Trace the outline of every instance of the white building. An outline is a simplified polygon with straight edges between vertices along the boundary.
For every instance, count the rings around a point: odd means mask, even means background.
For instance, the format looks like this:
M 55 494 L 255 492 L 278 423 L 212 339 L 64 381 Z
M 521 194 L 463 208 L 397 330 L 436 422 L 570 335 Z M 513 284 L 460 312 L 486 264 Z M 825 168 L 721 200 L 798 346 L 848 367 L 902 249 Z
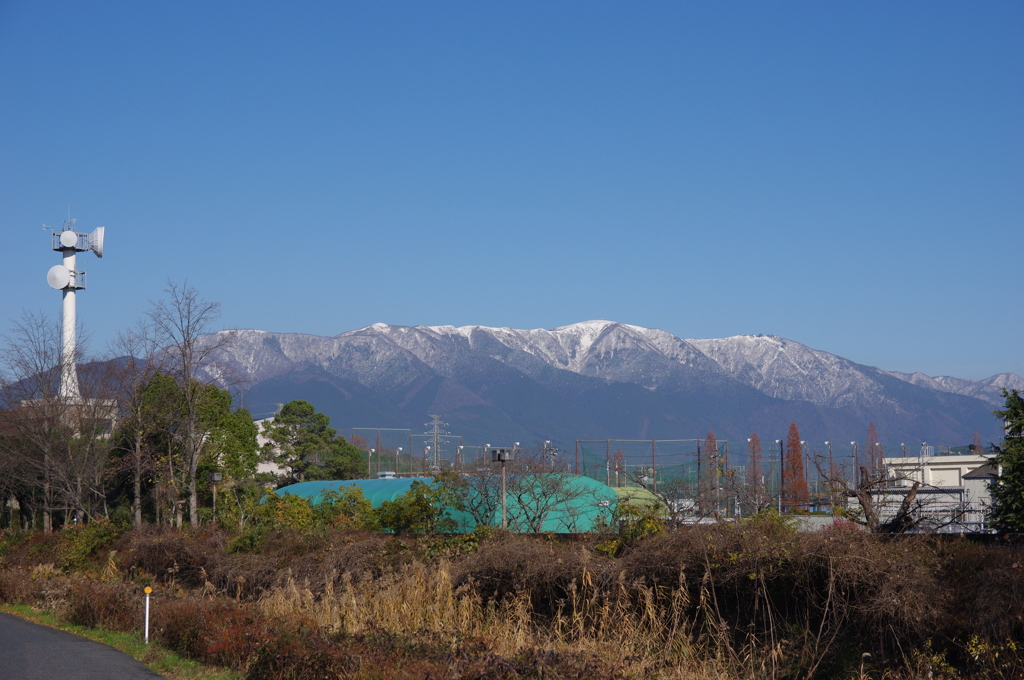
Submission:
M 950 533 L 985 531 L 990 501 L 989 485 L 998 474 L 989 457 L 972 451 L 968 454 L 886 458 L 885 463 L 888 480 L 885 486 L 873 492 L 879 504 L 883 523 L 894 516 L 915 482 L 921 482 L 917 492 L 915 518 L 920 519 L 917 530 Z
M 257 430 L 257 443 L 260 453 L 260 460 L 257 467 L 257 473 L 270 473 L 276 476 L 281 476 L 290 473 L 290 469 L 286 467 L 282 467 L 272 460 L 268 460 L 264 458 L 265 446 L 272 443 L 264 434 L 265 430 L 274 422 L 274 417 L 260 419 L 254 420 Z

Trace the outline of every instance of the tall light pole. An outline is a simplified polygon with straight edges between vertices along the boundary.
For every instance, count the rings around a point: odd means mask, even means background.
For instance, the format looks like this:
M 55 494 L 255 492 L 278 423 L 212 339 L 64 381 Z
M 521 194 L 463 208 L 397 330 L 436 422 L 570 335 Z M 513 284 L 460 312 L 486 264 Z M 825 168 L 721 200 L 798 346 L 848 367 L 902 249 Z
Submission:
M 805 482 L 808 482 L 809 502 L 810 505 L 810 486 L 808 481 L 809 477 L 809 463 L 808 448 L 806 440 L 801 440 L 801 454 L 804 458 L 804 468 Z
M 501 464 L 501 477 L 502 481 L 501 500 L 502 519 L 501 524 L 503 530 L 507 529 L 506 471 L 506 462 L 514 460 L 515 456 L 515 448 L 511 449 L 497 448 L 499 449 L 491 449 L 492 462 L 497 462 Z M 515 446 L 518 447 L 518 441 Z
M 750 471 L 747 478 L 753 480 L 754 487 L 753 491 L 754 497 L 754 504 L 755 508 L 759 508 L 759 502 L 757 471 L 753 469 L 753 461 L 751 460 L 752 456 L 751 438 L 747 438 L 748 448 L 748 456 L 747 465 Z
M 825 443 L 828 447 L 829 452 L 828 485 L 830 493 L 830 504 L 833 514 L 834 512 L 835 499 L 834 488 L 834 475 L 835 477 L 833 458 L 833 445 L 831 441 L 826 441 Z
M 372 456 L 377 450 L 372 448 L 368 450 L 368 478 L 372 478 L 373 473 L 372 466 Z
M 779 447 L 780 463 L 779 482 L 778 510 L 780 515 L 782 514 L 782 500 L 784 485 L 784 459 L 783 444 L 782 440 L 775 440 L 775 442 Z
M 853 467 L 852 476 L 853 476 L 852 483 L 855 489 L 858 487 L 859 462 L 858 447 L 858 443 L 855 441 L 851 441 L 851 445 L 852 449 L 851 454 L 851 459 Z
M 397 478 L 399 471 L 400 456 L 403 449 L 402 447 L 397 447 L 396 452 L 396 466 L 395 473 Z

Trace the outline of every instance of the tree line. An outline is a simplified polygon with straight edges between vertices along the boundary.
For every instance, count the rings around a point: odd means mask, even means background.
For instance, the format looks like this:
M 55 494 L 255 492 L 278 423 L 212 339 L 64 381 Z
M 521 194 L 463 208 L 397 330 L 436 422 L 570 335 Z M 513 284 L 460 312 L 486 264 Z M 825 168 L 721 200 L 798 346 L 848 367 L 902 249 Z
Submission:
M 140 527 L 143 523 L 196 524 L 215 519 L 242 528 L 268 490 L 299 481 L 362 478 L 367 464 L 363 453 L 330 428 L 329 418 L 301 399 L 285 404 L 261 432 L 246 409 L 233 407 L 232 389 L 242 384 L 218 358 L 232 339 L 231 332 L 210 332 L 221 311 L 220 304 L 204 299 L 192 286 L 170 283 L 165 298 L 153 303 L 137 326 L 118 335 L 110 350 L 111 359 L 80 365 L 83 398 L 65 398 L 58 389 L 62 363 L 81 364 L 82 356 L 61 357 L 58 327 L 40 316 L 26 313 L 5 338 L 0 379 L 0 497 L 4 502 L 1 523 L 49 531 L 60 525 L 113 517 Z M 668 521 L 755 514 L 773 507 L 783 513 L 806 511 L 813 507 L 844 508 L 849 516 L 873 531 L 898 532 L 914 529 L 924 507 L 917 493 L 921 481 L 909 479 L 901 506 L 884 515 L 880 506 L 881 491 L 892 482 L 874 424 L 869 424 L 864 454 L 849 467 L 821 454 L 807 452 L 794 421 L 780 446 L 778 487 L 770 494 L 762 442 L 755 431 L 748 440 L 746 469 L 730 469 L 722 458 L 714 432 L 708 432 L 697 458 L 696 478 L 654 479 L 649 471 L 637 470 L 630 482 L 647 489 Z M 538 532 L 557 507 L 571 506 L 578 492 L 565 465 L 559 466 L 545 449 L 521 457 L 509 470 L 506 495 L 519 510 L 510 517 L 511 529 Z M 993 486 L 993 522 L 998 529 L 1020 529 L 1024 521 L 1024 402 L 1013 390 L 1005 392 L 1006 409 L 995 413 L 1007 423 L 1006 440 L 998 447 L 995 462 L 1002 474 Z M 452 500 L 480 524 L 493 524 L 500 502 L 498 469 L 486 461 L 472 470 L 441 479 Z M 807 466 L 813 466 L 820 482 L 812 495 L 807 480 Z M 416 525 L 416 520 L 393 521 L 395 527 Z M 269 471 L 260 472 L 260 463 L 274 463 Z M 222 500 L 215 509 L 218 489 Z
M 170 283 L 165 298 L 153 303 L 136 327 L 118 334 L 110 349 L 111 359 L 83 363 L 83 356 L 61 357 L 58 327 L 40 315 L 25 313 L 5 337 L 0 378 L 0 498 L 4 503 L 0 523 L 49 532 L 55 527 L 110 517 L 139 526 L 145 522 L 195 524 L 213 519 L 213 500 L 218 486 L 224 499 L 217 514 L 243 523 L 269 489 L 304 479 L 348 479 L 360 476 L 363 466 L 361 454 L 328 426 L 328 419 L 306 402 L 288 403 L 265 433 L 268 442 L 259 447 L 257 426 L 246 409 L 233 407 L 232 389 L 241 384 L 217 358 L 232 339 L 231 332 L 210 332 L 221 311 L 220 304 L 204 299 L 192 286 Z M 68 398 L 60 393 L 59 377 L 65 361 L 78 365 L 83 398 Z M 280 474 L 258 472 L 261 459 L 278 463 Z

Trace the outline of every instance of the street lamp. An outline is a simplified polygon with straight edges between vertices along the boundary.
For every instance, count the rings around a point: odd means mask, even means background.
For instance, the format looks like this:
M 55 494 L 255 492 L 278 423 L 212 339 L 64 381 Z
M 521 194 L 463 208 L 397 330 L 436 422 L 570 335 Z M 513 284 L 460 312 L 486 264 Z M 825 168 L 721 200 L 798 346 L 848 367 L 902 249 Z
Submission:
M 507 529 L 507 513 L 506 490 L 506 462 L 514 460 L 515 456 L 515 448 L 511 449 L 498 448 L 496 449 L 491 449 L 492 462 L 497 462 L 501 464 L 501 468 L 502 490 L 501 494 L 502 508 L 502 530 Z M 518 441 L 515 445 L 518 446 Z
M 809 476 L 809 455 L 808 446 L 806 440 L 802 440 L 800 441 L 802 452 L 803 457 L 804 455 L 804 470 L 805 482 Z
M 396 461 L 395 472 L 396 476 L 398 475 L 400 458 L 400 454 L 403 449 L 402 447 L 397 447 L 396 452 Z
M 775 442 L 779 447 L 780 464 L 779 481 L 778 509 L 780 516 L 782 512 L 782 500 L 784 484 L 784 459 L 783 444 L 782 440 L 775 440 Z
M 372 470 L 372 456 L 377 450 L 372 448 L 368 450 L 368 478 L 372 478 L 373 471 Z
M 830 496 L 830 503 L 831 511 L 834 515 L 835 503 L 835 495 L 834 491 L 835 481 L 835 474 L 833 458 L 833 445 L 831 441 L 827 441 L 824 443 L 828 446 L 829 454 L 828 485 Z

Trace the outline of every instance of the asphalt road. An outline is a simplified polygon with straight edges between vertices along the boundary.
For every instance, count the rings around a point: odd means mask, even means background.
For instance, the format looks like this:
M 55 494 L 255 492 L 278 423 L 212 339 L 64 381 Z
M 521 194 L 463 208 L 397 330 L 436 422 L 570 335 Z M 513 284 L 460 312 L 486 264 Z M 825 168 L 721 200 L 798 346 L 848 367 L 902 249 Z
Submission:
M 111 647 L 66 632 L 29 622 L 8 614 L 0 613 L 0 680 L 163 680 L 163 678 L 131 657 Z

